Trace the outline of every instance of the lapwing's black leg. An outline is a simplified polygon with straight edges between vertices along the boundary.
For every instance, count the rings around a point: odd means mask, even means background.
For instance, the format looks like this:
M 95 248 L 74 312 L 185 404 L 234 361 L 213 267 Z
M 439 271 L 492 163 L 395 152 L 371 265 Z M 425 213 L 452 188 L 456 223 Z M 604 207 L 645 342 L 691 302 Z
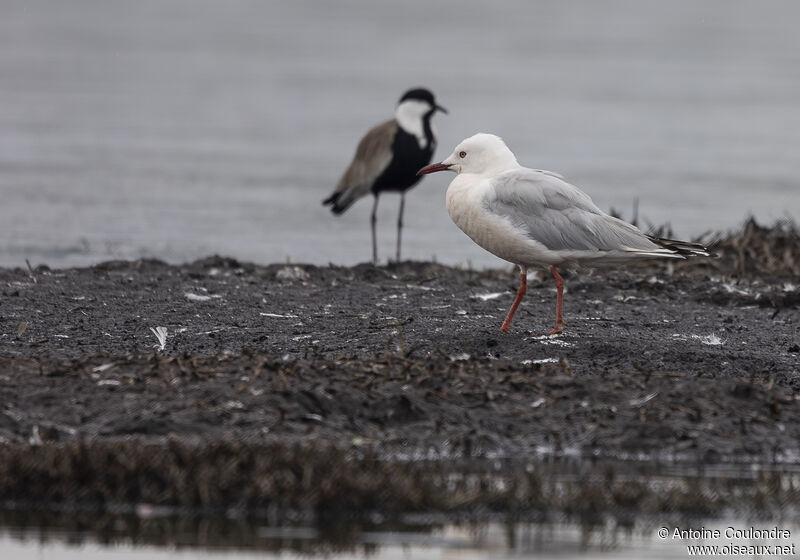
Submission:
M 403 224 L 404 202 L 405 192 L 404 190 L 401 194 L 399 211 L 397 227 L 398 228 L 397 233 L 396 260 L 398 262 L 400 262 L 401 256 L 401 232 Z
M 377 192 L 374 196 L 374 202 L 371 217 L 372 243 L 373 264 L 377 265 L 378 263 L 377 251 L 376 234 L 376 215 L 378 203 L 379 198 Z

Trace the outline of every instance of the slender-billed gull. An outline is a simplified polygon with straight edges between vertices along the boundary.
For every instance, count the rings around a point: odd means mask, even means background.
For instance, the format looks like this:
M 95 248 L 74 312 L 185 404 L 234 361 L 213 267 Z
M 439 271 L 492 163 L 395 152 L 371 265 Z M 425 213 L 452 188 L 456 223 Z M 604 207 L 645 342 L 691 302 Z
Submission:
M 479 133 L 461 142 L 447 159 L 418 170 L 420 175 L 446 170 L 455 171 L 457 175 L 450 184 L 446 196 L 448 213 L 457 226 L 479 245 L 491 253 L 520 267 L 521 281 L 516 297 L 501 327 L 502 331 L 509 332 L 512 319 L 527 289 L 527 272 L 529 267 L 539 266 L 548 268 L 555 279 L 557 290 L 555 327 L 549 334 L 561 333 L 565 325 L 562 312 L 563 280 L 556 267 L 623 262 L 643 258 L 672 258 L 683 259 L 693 256 L 711 256 L 708 249 L 700 244 L 659 238 L 644 234 L 636 227 L 601 211 L 584 192 L 563 180 L 560 175 L 547 171 L 523 167 L 500 137 L 491 134 Z

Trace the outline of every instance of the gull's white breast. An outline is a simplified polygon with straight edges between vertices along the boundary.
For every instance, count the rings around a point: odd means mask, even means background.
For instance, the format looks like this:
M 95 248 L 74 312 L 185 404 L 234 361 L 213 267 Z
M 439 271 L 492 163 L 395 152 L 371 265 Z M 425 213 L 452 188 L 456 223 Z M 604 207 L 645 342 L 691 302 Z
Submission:
M 448 188 L 446 195 L 447 210 L 454 223 L 477 244 L 500 258 L 515 264 L 526 265 L 547 265 L 560 263 L 563 258 L 540 243 L 532 239 L 522 230 L 516 227 L 508 220 L 488 210 L 485 203 L 489 199 L 495 196 L 491 180 L 474 174 L 463 173 L 456 176 Z

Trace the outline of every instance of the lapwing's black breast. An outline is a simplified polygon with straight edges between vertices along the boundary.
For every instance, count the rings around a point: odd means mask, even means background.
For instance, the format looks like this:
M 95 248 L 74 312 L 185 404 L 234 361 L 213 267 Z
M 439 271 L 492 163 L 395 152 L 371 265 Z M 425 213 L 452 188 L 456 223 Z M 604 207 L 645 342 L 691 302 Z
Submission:
M 417 171 L 430 163 L 435 147 L 435 141 L 428 125 L 426 128 L 427 144 L 425 148 L 421 147 L 417 137 L 398 126 L 392 145 L 392 160 L 385 170 L 376 180 L 371 190 L 376 193 L 386 191 L 405 191 L 418 183 L 421 178 L 416 175 Z

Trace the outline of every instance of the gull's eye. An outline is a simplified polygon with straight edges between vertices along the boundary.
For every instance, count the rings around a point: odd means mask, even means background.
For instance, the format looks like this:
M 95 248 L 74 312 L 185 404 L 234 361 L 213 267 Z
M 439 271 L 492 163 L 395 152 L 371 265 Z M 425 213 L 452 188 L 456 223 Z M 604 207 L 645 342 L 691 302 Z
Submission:
M 465 151 L 461 151 L 459 154 L 459 157 L 462 158 L 466 157 L 466 153 Z

